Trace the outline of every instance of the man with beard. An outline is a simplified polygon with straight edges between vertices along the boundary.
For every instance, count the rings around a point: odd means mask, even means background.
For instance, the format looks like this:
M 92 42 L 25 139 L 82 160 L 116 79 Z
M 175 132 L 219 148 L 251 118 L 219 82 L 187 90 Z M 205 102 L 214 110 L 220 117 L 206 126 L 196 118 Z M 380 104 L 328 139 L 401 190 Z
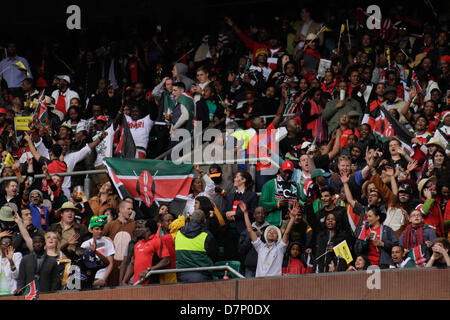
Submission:
M 280 172 L 276 177 L 264 184 L 259 204 L 266 209 L 268 215 L 266 221 L 275 226 L 280 227 L 282 220 L 288 212 L 289 205 L 298 202 L 300 199 L 300 186 L 292 180 L 292 175 L 294 171 L 294 164 L 289 160 L 287 160 L 282 164 Z
M 209 177 L 214 181 L 215 187 L 215 193 L 212 199 L 211 199 L 218 208 L 220 212 L 225 212 L 226 206 L 226 201 L 228 194 L 232 191 L 233 187 L 233 183 L 227 179 L 223 179 L 222 169 L 219 165 L 215 164 L 209 167 Z

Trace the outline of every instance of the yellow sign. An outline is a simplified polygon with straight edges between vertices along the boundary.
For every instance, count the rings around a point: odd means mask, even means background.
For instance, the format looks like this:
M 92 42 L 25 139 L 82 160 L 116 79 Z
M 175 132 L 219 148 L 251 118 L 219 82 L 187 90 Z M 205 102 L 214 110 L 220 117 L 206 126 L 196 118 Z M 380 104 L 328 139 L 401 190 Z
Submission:
M 346 260 L 347 264 L 354 260 L 353 259 L 350 250 L 346 241 L 347 240 L 344 240 L 333 248 L 335 255 Z
M 13 167 L 15 163 L 15 161 L 12 155 L 10 154 L 12 153 L 8 153 L 4 161 L 5 166 L 8 167 Z
M 18 131 L 27 131 L 31 129 L 28 126 L 29 122 L 32 121 L 32 116 L 27 116 L 25 117 L 16 117 L 14 118 L 15 124 L 15 130 Z

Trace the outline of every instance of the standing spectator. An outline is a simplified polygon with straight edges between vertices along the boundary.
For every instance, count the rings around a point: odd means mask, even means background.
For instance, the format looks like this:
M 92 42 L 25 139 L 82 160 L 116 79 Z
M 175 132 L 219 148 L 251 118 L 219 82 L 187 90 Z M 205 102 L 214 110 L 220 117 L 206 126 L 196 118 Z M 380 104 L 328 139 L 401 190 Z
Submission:
M 145 233 L 143 239 L 135 244 L 133 258 L 121 283 L 128 283 L 132 273 L 134 274 L 133 280 L 133 284 L 140 280 L 141 280 L 141 284 L 155 283 L 159 283 L 159 275 L 147 277 L 146 276 L 149 271 L 163 269 L 170 265 L 170 255 L 168 249 L 164 244 L 161 238 L 156 235 L 158 228 L 156 222 L 152 220 L 147 220 L 144 225 Z
M 58 274 L 57 262 L 54 258 L 47 256 L 44 248 L 45 244 L 44 236 L 40 235 L 34 235 L 32 239 L 33 243 L 33 251 L 22 259 L 19 268 L 19 274 L 17 282 L 17 289 L 14 294 L 20 294 L 27 285 L 34 280 L 36 280 L 36 288 L 38 292 L 43 293 L 59 290 L 61 281 Z
M 267 211 L 268 215 L 266 221 L 275 226 L 280 227 L 283 219 L 285 218 L 290 205 L 300 200 L 300 186 L 292 180 L 292 176 L 294 169 L 294 165 L 289 159 L 283 162 L 281 167 L 280 174 L 273 179 L 265 183 L 263 187 L 261 197 L 259 201 L 259 205 L 264 207 Z
M 190 92 L 191 90 L 192 85 L 194 85 L 194 80 L 193 80 L 188 77 L 187 78 L 188 67 L 186 64 L 182 63 L 176 63 L 173 67 L 172 71 L 172 75 L 173 79 L 177 82 L 180 82 L 184 84 L 184 87 L 187 92 Z
M 133 209 L 133 204 L 125 200 L 122 200 L 119 205 L 119 217 L 115 220 L 106 224 L 103 231 L 103 235 L 110 238 L 113 241 L 116 253 L 114 259 L 111 273 L 108 280 L 108 286 L 118 286 L 120 273 L 119 268 L 122 262 L 124 253 L 129 242 L 133 238 L 136 227 L 136 222 L 131 217 Z
M 348 113 L 353 110 L 357 112 L 362 116 L 362 110 L 360 104 L 355 100 L 350 97 L 347 92 L 348 87 L 346 82 L 343 81 L 338 84 L 338 90 L 345 93 L 337 99 L 332 100 L 327 103 L 322 113 L 322 118 L 327 121 L 328 127 L 328 132 L 329 138 L 333 131 L 339 127 L 339 120 L 341 116 Z M 342 99 L 340 98 L 345 97 Z
M 255 277 L 282 276 L 282 266 L 284 254 L 288 245 L 289 234 L 294 222 L 296 212 L 299 210 L 299 204 L 296 203 L 288 209 L 290 217 L 290 221 L 283 236 L 281 236 L 281 231 L 275 226 L 270 226 L 265 229 L 264 237 L 267 242 L 263 243 L 253 230 L 249 217 L 249 213 L 247 209 L 246 205 L 243 201 L 239 201 L 239 207 L 244 214 L 245 224 L 254 248 L 258 254 L 258 259 Z
M 95 280 L 93 283 L 93 287 L 102 287 L 109 286 L 108 279 L 113 267 L 113 257 L 115 253 L 114 245 L 111 240 L 104 236 L 103 235 L 104 227 L 107 223 L 107 216 L 94 216 L 90 219 L 89 226 L 89 230 L 92 234 L 92 238 L 86 241 L 81 244 L 81 248 L 87 249 L 89 248 L 93 248 L 93 251 L 97 251 L 107 258 L 109 262 L 108 266 L 104 268 L 97 271 L 95 275 Z
M 205 228 L 206 218 L 202 210 L 195 210 L 192 215 L 190 222 L 176 233 L 175 241 L 176 259 L 176 268 L 179 269 L 212 266 L 217 257 L 217 244 L 216 240 L 209 231 Z M 178 281 L 181 282 L 194 282 L 210 280 L 212 276 L 207 272 L 182 272 L 177 275 Z
M 36 189 L 31 191 L 29 196 L 30 202 L 29 208 L 30 208 L 32 215 L 32 222 L 35 227 L 39 227 L 45 230 L 47 230 L 50 224 L 50 208 L 43 205 L 42 201 L 44 200 L 42 192 Z
M 258 258 L 258 254 L 255 249 L 252 245 L 251 240 L 249 234 L 247 230 L 243 230 L 240 234 L 239 245 L 239 252 L 244 259 L 244 267 L 245 277 L 248 278 L 255 277 Z M 264 234 L 265 229 L 270 225 L 265 219 L 267 215 L 264 207 L 257 207 L 253 213 L 253 217 L 254 221 L 252 225 L 253 230 L 258 238 L 261 238 L 262 242 L 266 240 L 260 237 Z
M 7 82 L 8 88 L 12 94 L 19 94 L 21 90 L 22 85 L 22 81 L 26 78 L 32 78 L 31 70 L 28 61 L 24 58 L 17 55 L 17 50 L 15 42 L 9 42 L 7 49 L 7 56 L 0 63 L 0 74 L 3 79 Z M 21 69 L 12 65 L 17 63 L 21 63 L 25 66 L 26 70 Z
M 413 210 L 409 215 L 409 221 L 410 223 L 403 232 L 399 240 L 400 245 L 407 251 L 411 250 L 415 247 L 420 245 L 425 244 L 430 248 L 432 246 L 432 242 L 436 237 L 434 230 L 423 223 L 423 219 L 422 214 L 419 210 Z
M 54 100 L 56 104 L 54 112 L 58 114 L 61 120 L 63 119 L 71 105 L 71 100 L 74 98 L 80 98 L 77 92 L 70 89 L 69 86 L 71 82 L 69 75 L 63 75 L 58 77 L 59 80 L 58 85 L 58 89 L 52 92 L 51 96 Z
M 110 208 L 110 206 L 108 202 L 108 198 L 112 193 L 112 187 L 111 182 L 107 181 L 107 182 L 102 184 L 99 191 L 98 195 L 97 195 L 93 197 L 88 201 L 93 214 L 99 216 L 99 215 L 103 215 L 106 209 Z
M 61 216 L 61 221 L 53 224 L 50 226 L 49 231 L 55 232 L 59 234 L 61 241 L 61 246 L 65 244 L 74 234 L 78 234 L 81 242 L 86 241 L 89 235 L 87 228 L 83 225 L 75 222 L 75 214 L 77 214 L 79 210 L 72 202 L 68 201 L 62 205 L 60 209 L 57 210 L 57 215 Z M 69 248 L 73 249 L 73 246 Z
M 230 192 L 232 192 L 233 187 L 233 183 L 223 177 L 221 165 L 214 164 L 209 167 L 209 176 L 213 181 L 215 185 L 215 193 L 212 197 L 211 201 L 212 200 L 221 213 L 225 212 L 226 206 L 227 205 L 226 200 Z
M 398 244 L 398 238 L 390 227 L 382 225 L 384 221 L 381 211 L 377 208 L 371 208 L 367 214 L 367 221 L 360 225 L 356 231 L 356 235 L 358 235 L 355 245 L 355 250 L 357 254 L 367 254 L 372 265 L 380 266 L 382 268 L 387 268 L 392 263 L 391 252 L 392 247 Z
M 12 237 L 3 231 L 0 235 L 0 295 L 8 295 L 13 294 L 17 287 L 17 281 L 19 274 L 19 268 L 22 258 L 22 254 L 18 252 L 16 253 L 12 245 Z
M 283 262 L 282 275 L 289 275 L 306 274 L 311 273 L 312 269 L 310 264 L 309 266 L 310 258 L 311 258 L 309 254 L 305 255 L 302 251 L 302 245 L 297 242 L 291 242 L 288 248 L 287 248 Z

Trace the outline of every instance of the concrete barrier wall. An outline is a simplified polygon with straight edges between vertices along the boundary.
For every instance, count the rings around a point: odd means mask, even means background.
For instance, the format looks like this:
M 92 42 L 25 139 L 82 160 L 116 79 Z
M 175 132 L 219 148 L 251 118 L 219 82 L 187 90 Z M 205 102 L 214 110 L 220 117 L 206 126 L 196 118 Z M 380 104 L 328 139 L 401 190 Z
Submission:
M 367 279 L 374 274 L 362 272 L 346 272 L 330 274 L 291 276 L 277 278 L 229 280 L 189 284 L 178 284 L 156 285 L 85 291 L 62 291 L 55 293 L 39 295 L 39 300 L 337 300 L 450 300 L 450 269 L 443 270 L 429 269 L 413 270 L 385 270 L 380 272 L 380 289 L 367 289 Z M 19 297 L 9 296 L 1 299 L 24 300 L 23 296 Z

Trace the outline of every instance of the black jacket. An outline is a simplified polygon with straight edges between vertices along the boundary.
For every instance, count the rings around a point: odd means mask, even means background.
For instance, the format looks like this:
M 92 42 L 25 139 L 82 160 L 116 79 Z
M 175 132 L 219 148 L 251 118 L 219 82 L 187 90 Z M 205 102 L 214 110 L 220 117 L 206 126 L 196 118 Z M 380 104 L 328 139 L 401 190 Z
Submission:
M 29 283 L 36 279 L 37 290 L 42 293 L 47 292 L 55 291 L 60 289 L 61 282 L 58 273 L 58 268 L 56 259 L 48 256 L 44 252 L 44 260 L 41 266 L 40 270 L 36 270 L 37 268 L 37 259 L 36 254 L 33 252 L 24 257 L 21 261 L 19 268 L 19 276 L 17 282 L 17 288 L 20 289 L 27 285 Z M 35 276 L 40 275 L 37 277 Z
M 243 193 L 240 199 L 246 204 L 249 215 L 251 217 L 258 204 L 258 198 L 256 193 L 249 191 Z M 244 213 L 240 210 L 239 205 L 236 210 L 235 222 L 237 231 L 239 234 L 246 229 L 244 217 Z M 225 212 L 222 213 L 227 222 L 225 213 L 228 211 L 233 211 L 233 202 L 238 199 L 236 197 L 237 195 L 235 191 L 228 195 L 227 200 L 227 204 Z
M 336 231 L 333 237 L 330 235 L 329 230 L 325 228 L 324 223 L 321 223 L 317 214 L 315 214 L 312 205 L 308 205 L 306 208 L 306 215 L 308 224 L 310 225 L 313 231 L 313 244 L 312 248 L 314 257 L 318 257 L 313 262 L 313 272 L 327 272 L 329 263 L 334 256 L 333 251 L 324 255 L 329 245 L 335 246 L 345 240 L 346 240 L 349 246 L 353 239 L 352 235 L 345 231 L 342 219 L 336 218 Z

